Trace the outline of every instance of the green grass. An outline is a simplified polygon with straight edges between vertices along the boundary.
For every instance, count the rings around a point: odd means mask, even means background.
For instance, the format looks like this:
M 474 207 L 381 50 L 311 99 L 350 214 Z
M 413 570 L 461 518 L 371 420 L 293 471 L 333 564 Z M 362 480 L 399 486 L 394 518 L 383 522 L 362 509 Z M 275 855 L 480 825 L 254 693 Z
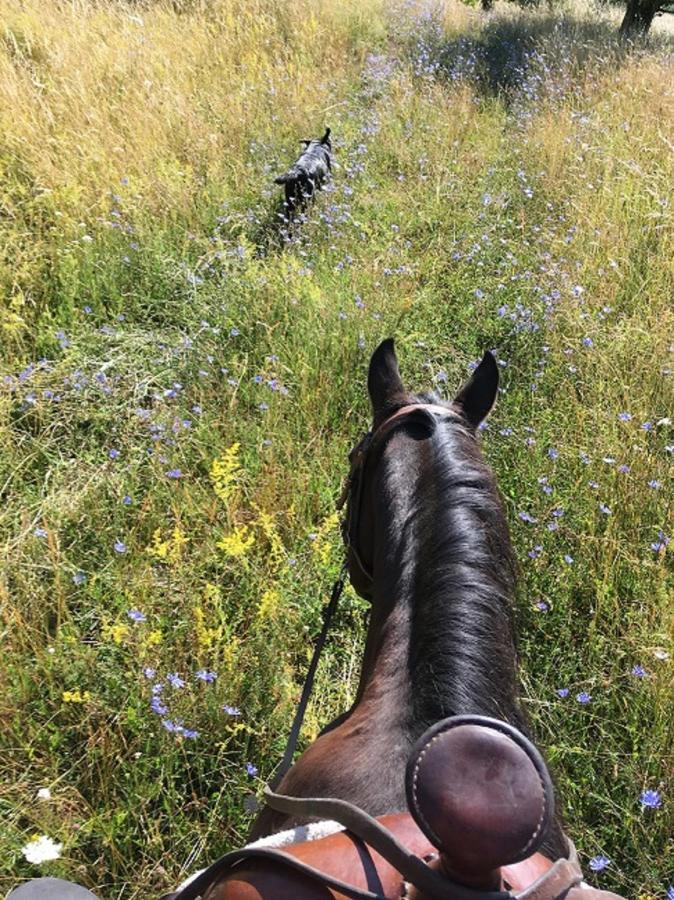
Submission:
M 366 362 L 380 338 L 395 335 L 404 378 L 417 390 L 433 386 L 450 396 L 485 347 L 498 350 L 504 389 L 484 436 L 484 451 L 497 472 L 521 569 L 517 607 L 525 704 L 555 773 L 562 811 L 590 881 L 629 897 L 666 897 L 673 866 L 672 547 L 651 548 L 672 532 L 674 313 L 671 123 L 671 47 L 624 50 L 600 22 L 501 11 L 489 21 L 450 3 L 436 16 L 306 0 L 243 9 L 231 1 L 211 8 L 147 4 L 136 23 L 122 3 L 40 13 L 34 3 L 8 12 L 1 58 L 0 141 L 4 380 L 0 385 L 1 615 L 0 874 L 3 888 L 45 871 L 85 883 L 106 898 L 157 895 L 246 836 L 249 801 L 280 758 L 323 605 L 342 556 L 334 505 L 346 467 L 346 453 L 367 425 Z M 272 238 L 277 199 L 272 178 L 296 152 L 298 138 L 321 132 L 326 123 L 334 130 L 338 168 L 291 247 Z M 367 606 L 347 589 L 302 735 L 305 742 L 351 701 L 357 680 Z M 193 740 L 168 733 L 150 707 L 152 685 L 176 671 L 188 684 L 162 692 L 171 717 L 200 732 Z M 534 41 L 541 54 L 504 82 L 498 35 Z M 62 859 L 38 868 L 25 861 L 20 848 L 37 833 L 64 843 Z M 231 478 L 216 492 L 211 465 L 238 442 Z M 237 533 L 255 540 L 242 556 L 232 557 L 219 543 Z M 639 797 L 647 788 L 661 792 L 660 809 L 642 808 Z M 599 852 L 611 857 L 611 866 L 595 876 L 586 865 Z M 84 47 L 91 49 L 91 76 L 78 64 Z M 194 678 L 200 668 L 218 673 L 212 684 Z M 227 716 L 222 704 L 240 707 L 241 717 Z

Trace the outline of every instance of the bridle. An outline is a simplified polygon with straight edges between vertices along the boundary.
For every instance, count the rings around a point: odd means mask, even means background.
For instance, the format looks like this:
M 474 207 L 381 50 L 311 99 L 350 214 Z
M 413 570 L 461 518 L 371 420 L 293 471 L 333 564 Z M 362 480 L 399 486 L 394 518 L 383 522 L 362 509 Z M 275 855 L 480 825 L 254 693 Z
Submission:
M 346 504 L 346 513 L 342 522 L 342 537 L 346 548 L 364 579 L 371 584 L 374 579 L 371 567 L 365 564 L 358 546 L 358 529 L 361 516 L 365 468 L 375 452 L 382 449 L 386 441 L 396 428 L 408 421 L 418 413 L 435 422 L 437 415 L 459 421 L 463 421 L 455 411 L 448 407 L 430 403 L 416 403 L 405 405 L 388 416 L 373 430 L 366 433 L 350 454 L 351 467 L 337 505 L 337 510 L 341 511 Z

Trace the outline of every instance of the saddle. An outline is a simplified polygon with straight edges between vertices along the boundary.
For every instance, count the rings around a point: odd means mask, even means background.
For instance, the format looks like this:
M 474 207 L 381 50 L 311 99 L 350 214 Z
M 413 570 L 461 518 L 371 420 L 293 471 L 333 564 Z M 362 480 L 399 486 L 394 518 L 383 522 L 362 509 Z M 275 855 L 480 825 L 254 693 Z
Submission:
M 554 814 L 554 793 L 547 767 L 535 747 L 519 731 L 504 722 L 479 716 L 460 716 L 440 721 L 423 735 L 413 749 L 405 775 L 409 811 L 375 819 L 344 800 L 288 797 L 265 790 L 265 801 L 275 809 L 300 818 L 334 819 L 346 829 L 326 837 L 280 849 L 255 845 L 226 855 L 165 900 L 371 900 L 564 900 L 621 900 L 614 894 L 593 889 L 584 884 L 574 845 L 569 840 L 567 857 L 553 861 L 538 852 Z
M 459 716 L 443 720 L 429 729 L 414 746 L 406 769 L 406 792 L 409 811 L 373 818 L 345 800 L 287 797 L 266 789 L 264 798 L 273 808 L 305 821 L 313 818 L 332 819 L 345 829 L 326 837 L 278 849 L 258 844 L 225 855 L 164 900 L 402 900 L 622 900 L 617 895 L 585 886 L 575 849 L 570 840 L 566 857 L 552 861 L 539 852 L 554 813 L 554 791 L 546 765 L 534 745 L 510 724 L 480 716 Z M 98 900 L 91 892 L 57 879 L 40 879 L 24 884 L 9 895 L 8 900 Z

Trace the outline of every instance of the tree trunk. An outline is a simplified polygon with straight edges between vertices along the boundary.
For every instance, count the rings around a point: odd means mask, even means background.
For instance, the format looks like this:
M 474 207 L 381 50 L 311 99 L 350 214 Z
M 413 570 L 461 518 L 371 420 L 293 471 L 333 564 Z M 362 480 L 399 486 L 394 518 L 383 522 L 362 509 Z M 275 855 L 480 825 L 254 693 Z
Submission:
M 664 5 L 663 0 L 628 0 L 627 7 L 619 32 L 622 38 L 628 38 L 645 37 L 649 30 L 656 12 Z

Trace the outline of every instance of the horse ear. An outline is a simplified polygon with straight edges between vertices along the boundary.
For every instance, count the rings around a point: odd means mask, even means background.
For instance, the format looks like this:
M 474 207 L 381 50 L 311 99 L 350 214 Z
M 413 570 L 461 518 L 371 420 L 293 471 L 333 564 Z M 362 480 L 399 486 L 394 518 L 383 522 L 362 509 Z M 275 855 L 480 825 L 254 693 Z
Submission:
M 368 388 L 375 417 L 394 402 L 397 397 L 404 395 L 405 391 L 399 372 L 397 359 L 394 348 L 394 342 L 392 338 L 388 338 L 381 343 L 374 352 L 370 362 L 368 378 Z
M 461 407 L 461 411 L 472 427 L 476 428 L 487 416 L 494 404 L 497 393 L 499 381 L 499 371 L 493 354 L 487 351 L 470 378 L 461 389 L 454 400 L 455 404 Z

